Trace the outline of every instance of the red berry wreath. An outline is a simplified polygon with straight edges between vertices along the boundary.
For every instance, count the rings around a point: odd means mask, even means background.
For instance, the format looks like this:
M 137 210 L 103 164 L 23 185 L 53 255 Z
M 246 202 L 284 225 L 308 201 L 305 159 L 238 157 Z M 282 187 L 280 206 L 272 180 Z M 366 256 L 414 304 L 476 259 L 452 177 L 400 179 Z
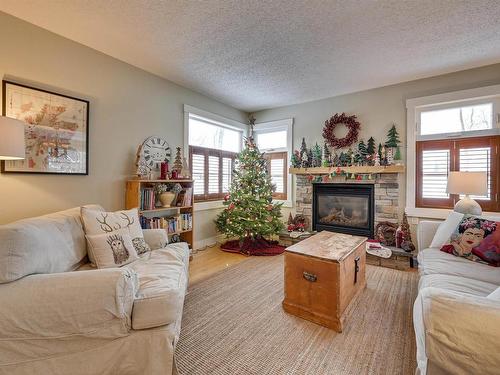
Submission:
M 342 148 L 347 147 L 351 145 L 358 140 L 358 134 L 360 127 L 360 123 L 356 119 L 356 115 L 348 116 L 344 113 L 340 114 L 337 113 L 329 119 L 330 120 L 325 121 L 325 125 L 323 131 L 323 138 L 327 141 L 329 145 L 335 148 Z M 334 133 L 335 129 L 338 124 L 345 125 L 349 130 L 347 135 L 343 138 L 337 138 Z

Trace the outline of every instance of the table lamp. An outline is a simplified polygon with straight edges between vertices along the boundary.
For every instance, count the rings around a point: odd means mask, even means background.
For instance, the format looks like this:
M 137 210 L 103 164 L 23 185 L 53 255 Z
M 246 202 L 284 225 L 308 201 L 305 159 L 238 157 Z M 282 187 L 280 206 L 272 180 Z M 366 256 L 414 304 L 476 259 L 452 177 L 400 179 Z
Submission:
M 465 214 L 480 215 L 482 214 L 482 210 L 479 204 L 474 200 L 469 197 L 469 195 L 487 195 L 487 172 L 461 172 L 455 171 L 448 174 L 447 193 L 452 194 L 465 194 L 465 197 L 457 202 L 454 207 L 454 211 Z
M 0 160 L 20 160 L 25 158 L 25 125 L 22 121 L 8 117 L 0 116 Z

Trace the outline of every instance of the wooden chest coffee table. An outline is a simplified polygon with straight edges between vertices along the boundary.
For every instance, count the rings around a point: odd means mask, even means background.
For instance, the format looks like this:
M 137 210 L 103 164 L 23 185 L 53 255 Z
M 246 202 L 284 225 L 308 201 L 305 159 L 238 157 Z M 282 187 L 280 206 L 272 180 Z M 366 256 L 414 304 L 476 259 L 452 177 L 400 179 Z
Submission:
M 365 246 L 366 238 L 337 233 L 323 231 L 315 235 L 287 248 L 285 254 L 285 276 L 283 308 L 289 313 L 341 332 L 343 324 L 345 318 L 343 314 L 351 301 L 366 285 L 365 271 L 366 265 L 366 255 Z

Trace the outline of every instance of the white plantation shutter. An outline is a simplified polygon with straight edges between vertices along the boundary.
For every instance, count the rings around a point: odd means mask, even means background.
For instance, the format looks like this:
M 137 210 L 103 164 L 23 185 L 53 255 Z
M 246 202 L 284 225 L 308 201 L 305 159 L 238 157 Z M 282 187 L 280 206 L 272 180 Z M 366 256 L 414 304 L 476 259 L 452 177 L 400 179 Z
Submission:
M 192 175 L 194 182 L 194 195 L 205 195 L 205 155 L 200 154 L 196 154 L 192 153 Z
M 287 162 L 287 152 L 273 152 L 271 153 L 267 153 L 264 155 L 267 160 L 267 166 L 269 175 L 270 174 L 272 183 L 275 185 L 276 189 L 273 194 L 273 198 L 283 200 L 287 200 L 287 179 L 288 171 L 286 170 Z
M 232 168 L 233 160 L 230 158 L 224 157 L 222 160 L 222 192 L 226 194 L 229 190 L 231 182 L 232 176 Z
M 417 155 L 417 166 L 416 203 L 417 207 L 442 208 L 452 208 L 457 201 L 463 197 L 455 194 L 450 195 L 446 193 L 447 178 L 450 171 L 488 172 L 488 193 L 484 196 L 471 196 L 476 199 L 484 211 L 500 211 L 498 196 L 500 181 L 498 148 L 500 143 L 500 136 L 484 136 L 444 140 L 417 141 L 416 145 Z
M 219 179 L 219 170 L 220 158 L 217 156 L 212 156 L 212 155 L 208 157 L 208 194 L 215 194 L 219 193 L 220 188 Z
M 448 173 L 450 169 L 450 150 L 428 150 L 422 152 L 422 198 L 448 198 L 449 196 L 446 192 Z
M 190 152 L 194 183 L 194 193 L 196 201 L 221 200 L 229 190 L 235 158 L 237 157 L 237 153 L 200 147 L 190 146 Z
M 284 193 L 284 175 L 283 177 L 284 160 L 282 159 L 272 159 L 270 162 L 270 169 L 272 181 L 276 188 L 275 192 L 278 193 Z
M 461 148 L 459 152 L 459 170 L 466 172 L 487 172 L 488 190 L 487 195 L 483 196 L 471 196 L 472 199 L 491 199 L 491 161 L 491 147 L 483 147 L 479 148 Z M 461 194 L 461 198 L 463 197 Z

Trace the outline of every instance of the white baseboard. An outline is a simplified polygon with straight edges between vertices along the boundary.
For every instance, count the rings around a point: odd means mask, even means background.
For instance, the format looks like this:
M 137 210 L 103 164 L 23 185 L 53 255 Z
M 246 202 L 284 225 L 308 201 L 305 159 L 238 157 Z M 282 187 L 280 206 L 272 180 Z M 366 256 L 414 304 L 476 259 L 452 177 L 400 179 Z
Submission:
M 195 241 L 193 246 L 195 251 L 202 249 L 208 246 L 212 246 L 218 243 L 218 236 L 214 236 L 212 237 L 207 238 L 197 241 Z

